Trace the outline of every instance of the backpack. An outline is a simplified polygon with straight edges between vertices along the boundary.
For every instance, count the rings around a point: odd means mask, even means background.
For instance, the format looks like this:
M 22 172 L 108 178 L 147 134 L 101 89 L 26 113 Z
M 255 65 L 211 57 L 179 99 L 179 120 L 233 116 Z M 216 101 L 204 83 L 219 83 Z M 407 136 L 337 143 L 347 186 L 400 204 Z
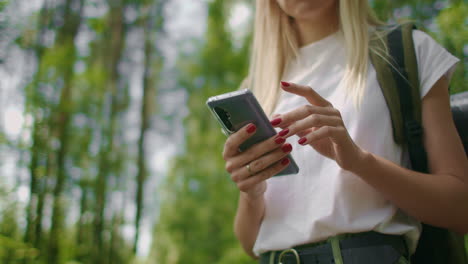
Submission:
M 392 66 L 380 56 L 370 51 L 370 59 L 376 71 L 378 80 L 390 112 L 395 142 L 407 148 L 410 158 L 412 170 L 428 173 L 426 150 L 425 152 L 423 141 L 423 128 L 421 124 L 421 102 L 419 86 L 418 68 L 412 35 L 412 31 L 415 27 L 412 23 L 407 23 L 399 26 L 392 30 L 381 40 L 371 40 L 370 46 L 378 49 L 383 50 L 383 43 L 387 43 L 390 59 Z M 433 264 L 437 263 L 468 264 L 463 236 L 449 230 L 429 225 L 423 223 L 421 236 L 415 253 L 411 258 L 411 262 L 417 264 Z M 468 92 L 451 95 L 451 106 L 453 118 L 466 152 L 468 154 Z

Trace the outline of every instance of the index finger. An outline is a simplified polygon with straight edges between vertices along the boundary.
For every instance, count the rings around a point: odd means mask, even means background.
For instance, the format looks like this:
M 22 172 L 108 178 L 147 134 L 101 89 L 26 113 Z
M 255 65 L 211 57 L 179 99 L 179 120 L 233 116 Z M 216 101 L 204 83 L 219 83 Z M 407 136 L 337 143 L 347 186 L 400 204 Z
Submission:
M 281 122 L 276 126 L 284 128 L 299 120 L 301 120 L 315 114 L 331 116 L 336 116 L 340 117 L 340 113 L 337 109 L 330 107 L 323 107 L 311 105 L 303 105 L 284 114 L 282 114 L 280 118 Z
M 223 155 L 223 159 L 225 160 L 237 154 L 238 154 L 238 150 L 240 145 L 246 140 L 252 136 L 256 130 L 256 126 L 252 123 L 249 123 L 240 129 L 236 132 L 230 135 L 227 139 L 224 146 Z
M 284 91 L 292 93 L 297 95 L 302 96 L 307 99 L 308 102 L 314 105 L 319 106 L 325 107 L 328 106 L 332 106 L 332 104 L 321 96 L 315 91 L 310 87 L 289 82 L 286 82 L 282 81 L 281 83 L 281 87 Z

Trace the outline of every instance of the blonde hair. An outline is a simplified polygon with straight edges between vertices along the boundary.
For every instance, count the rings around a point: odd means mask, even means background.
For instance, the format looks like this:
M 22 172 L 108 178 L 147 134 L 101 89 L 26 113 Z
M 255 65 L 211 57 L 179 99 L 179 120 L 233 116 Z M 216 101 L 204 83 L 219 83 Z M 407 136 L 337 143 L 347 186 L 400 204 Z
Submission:
M 276 0 L 257 0 L 256 5 L 253 44 L 248 78 L 245 83 L 254 93 L 267 114 L 271 115 L 278 100 L 280 79 L 283 75 L 286 63 L 297 55 L 298 49 L 298 36 L 293 24 L 293 20 L 280 8 Z M 376 17 L 368 4 L 368 0 L 337 0 L 339 5 L 339 28 L 344 38 L 347 60 L 344 76 L 342 81 L 346 87 L 348 95 L 351 95 L 356 106 L 360 105 L 364 92 L 368 67 L 370 34 L 369 26 L 383 25 Z

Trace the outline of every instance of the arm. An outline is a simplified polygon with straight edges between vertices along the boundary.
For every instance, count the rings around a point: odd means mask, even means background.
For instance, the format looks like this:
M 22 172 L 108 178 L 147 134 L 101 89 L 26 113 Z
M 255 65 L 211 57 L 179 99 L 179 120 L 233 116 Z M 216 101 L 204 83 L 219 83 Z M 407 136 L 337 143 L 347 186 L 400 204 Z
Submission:
M 243 193 L 240 193 L 238 207 L 235 219 L 234 226 L 234 231 L 236 236 L 241 243 L 242 246 L 249 256 L 256 258 L 252 250 L 258 234 L 261 222 L 264 216 L 265 204 L 264 200 L 263 195 L 256 199 L 252 199 Z
M 422 122 L 425 129 L 424 142 L 428 156 L 428 161 L 430 174 L 421 173 L 404 168 L 383 158 L 368 152 L 356 145 L 348 134 L 338 110 L 334 108 L 330 103 L 309 87 L 291 83 L 282 83 L 283 90 L 305 97 L 311 105 L 306 105 L 280 116 L 283 121 L 279 126 L 284 128 L 285 136 L 297 135 L 301 137 L 299 143 L 304 146 L 309 145 L 323 155 L 336 161 L 341 168 L 352 172 L 382 193 L 384 196 L 406 212 L 419 220 L 432 225 L 444 227 L 463 233 L 468 233 L 468 161 L 459 137 L 454 125 L 449 102 L 448 87 L 448 80 L 443 76 L 432 88 L 422 100 Z
M 422 104 L 422 121 L 425 133 L 424 142 L 428 156 L 428 161 L 430 174 L 421 173 L 404 168 L 380 157 L 364 151 L 360 162 L 350 170 L 382 193 L 399 207 L 414 217 L 426 223 L 438 226 L 442 226 L 463 233 L 468 233 L 468 161 L 460 139 L 455 128 L 451 114 L 448 91 L 448 80 L 443 76 L 433 87 L 423 99 Z

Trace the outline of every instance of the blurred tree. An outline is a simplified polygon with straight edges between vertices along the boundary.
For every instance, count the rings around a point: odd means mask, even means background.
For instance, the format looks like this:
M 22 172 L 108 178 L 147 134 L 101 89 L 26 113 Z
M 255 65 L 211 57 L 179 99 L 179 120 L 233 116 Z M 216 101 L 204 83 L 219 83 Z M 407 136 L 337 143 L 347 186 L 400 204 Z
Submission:
M 32 82 L 27 89 L 26 98 L 28 112 L 32 114 L 34 118 L 32 130 L 32 136 L 31 159 L 29 167 L 30 175 L 30 197 L 26 216 L 27 223 L 24 241 L 31 243 L 36 247 L 40 245 L 42 229 L 42 220 L 44 204 L 44 199 L 46 191 L 44 190 L 45 184 L 44 177 L 48 175 L 45 168 L 50 169 L 50 165 L 52 157 L 51 155 L 47 156 L 48 149 L 47 138 L 47 131 L 49 131 L 48 121 L 44 113 L 48 111 L 48 106 L 42 92 L 43 88 L 40 81 L 42 75 L 43 67 L 38 67 Z M 51 19 L 53 11 L 50 5 L 50 1 L 45 1 L 39 15 L 36 32 L 35 42 L 32 48 L 38 61 L 42 60 L 46 48 L 44 45 L 44 36 L 51 26 Z
M 162 67 L 162 56 L 160 51 L 155 48 L 155 35 L 162 40 L 163 28 L 163 10 L 168 0 L 160 0 L 151 5 L 146 3 L 143 8 L 143 16 L 141 20 L 142 27 L 144 28 L 144 64 L 143 87 L 143 92 L 140 116 L 141 117 L 140 132 L 138 143 L 138 154 L 137 161 L 138 169 L 136 181 L 137 181 L 136 201 L 135 234 L 133 252 L 136 253 L 137 249 L 140 231 L 140 223 L 143 210 L 143 196 L 144 184 L 148 174 L 146 166 L 145 143 L 147 133 L 150 127 L 151 118 L 155 112 L 156 92 L 156 79 Z
M 225 137 L 220 131 L 218 124 L 213 121 L 205 102 L 209 96 L 234 90 L 246 74 L 249 39 L 245 40 L 243 47 L 239 50 L 234 49 L 231 36 L 227 26 L 227 11 L 235 2 L 216 0 L 208 4 L 208 21 L 204 44 L 199 51 L 188 58 L 182 57 L 179 61 L 178 67 L 180 71 L 179 78 L 180 86 L 185 88 L 189 94 L 188 105 L 189 113 L 184 122 L 186 130 L 186 152 L 175 159 L 171 170 L 164 185 L 160 190 L 163 202 L 160 211 L 160 218 L 156 226 L 154 238 L 153 254 L 151 258 L 161 263 L 252 263 L 241 250 L 232 230 L 238 192 L 224 171 L 224 164 L 220 154 Z
M 58 107 L 54 112 L 54 127 L 59 139 L 59 146 L 57 154 L 57 176 L 53 192 L 54 198 L 52 217 L 52 224 L 50 234 L 48 260 L 49 264 L 63 263 L 60 247 L 61 233 L 64 227 L 64 203 L 63 192 L 67 178 L 66 163 L 66 159 L 69 149 L 70 137 L 69 135 L 70 123 L 74 110 L 74 101 L 72 95 L 74 71 L 74 64 L 77 54 L 75 43 L 75 38 L 78 34 L 78 30 L 81 24 L 84 0 L 66 0 L 64 10 L 64 22 L 63 27 L 57 32 L 57 41 L 56 50 L 62 50 L 64 56 L 68 59 L 63 61 L 60 74 L 63 84 L 61 88 Z
M 128 0 L 111 1 L 109 0 L 108 4 L 110 8 L 108 19 L 108 31 L 104 32 L 105 36 L 103 50 L 105 68 L 109 70 L 106 84 L 107 102 L 108 111 L 104 111 L 104 115 L 107 116 L 107 123 L 103 126 L 101 138 L 101 147 L 99 157 L 98 173 L 95 184 L 96 205 L 94 219 L 94 231 L 93 229 L 95 247 L 93 247 L 93 263 L 108 263 L 108 257 L 105 246 L 103 234 L 109 232 L 105 226 L 105 217 L 104 213 L 107 202 L 109 177 L 112 173 L 114 176 L 119 174 L 115 166 L 119 162 L 117 153 L 118 149 L 116 140 L 119 127 L 118 124 L 119 116 L 126 107 L 125 96 L 126 84 L 121 80 L 122 76 L 119 72 L 118 66 L 123 56 L 127 26 L 125 22 L 124 13 Z

